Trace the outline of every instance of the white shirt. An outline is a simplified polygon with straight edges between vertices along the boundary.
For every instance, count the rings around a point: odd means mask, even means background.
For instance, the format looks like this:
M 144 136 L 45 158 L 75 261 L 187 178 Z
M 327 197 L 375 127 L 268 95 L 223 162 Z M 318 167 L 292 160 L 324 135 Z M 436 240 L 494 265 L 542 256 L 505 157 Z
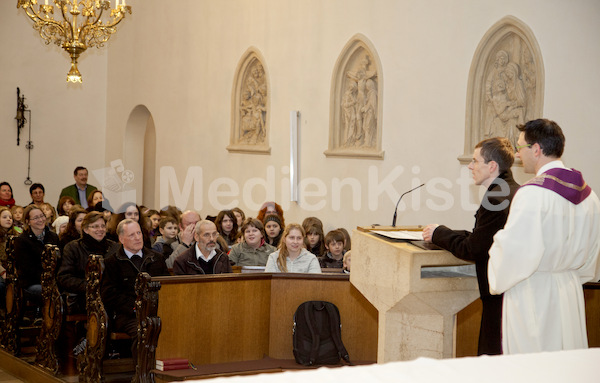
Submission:
M 195 245 L 196 257 L 199 262 L 201 257 L 205 262 L 209 262 L 216 254 L 216 250 L 214 249 L 211 251 L 208 257 L 205 257 L 198 247 L 199 246 Z
M 139 255 L 143 260 L 143 255 L 142 250 L 138 251 L 137 253 L 133 253 L 128 250 L 124 248 L 123 249 L 127 257 L 131 260 L 132 256 L 135 255 Z

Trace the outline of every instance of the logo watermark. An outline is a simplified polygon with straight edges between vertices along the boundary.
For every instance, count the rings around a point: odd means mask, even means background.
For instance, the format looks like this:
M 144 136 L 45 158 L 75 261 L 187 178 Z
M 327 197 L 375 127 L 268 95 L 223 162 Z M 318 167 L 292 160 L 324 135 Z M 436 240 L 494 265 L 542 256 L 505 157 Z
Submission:
M 172 204 L 179 207 L 192 206 L 193 209 L 200 211 L 204 209 L 205 192 L 210 207 L 216 210 L 230 209 L 242 205 L 251 210 L 259 210 L 264 201 L 277 201 L 284 210 L 290 207 L 289 197 L 290 193 L 289 167 L 283 166 L 280 170 L 281 180 L 277 181 L 275 166 L 266 166 L 264 177 L 252 177 L 242 183 L 230 177 L 221 177 L 211 180 L 206 180 L 202 167 L 189 167 L 183 180 L 178 178 L 174 167 L 165 166 L 160 168 L 160 207 Z M 329 206 L 333 212 L 350 209 L 357 212 L 365 210 L 376 211 L 384 205 L 395 204 L 405 190 L 398 190 L 396 185 L 403 181 L 407 172 L 403 166 L 399 165 L 383 174 L 377 166 L 372 166 L 361 176 L 340 178 L 336 177 L 326 180 L 316 177 L 304 177 L 299 182 L 299 196 L 298 205 L 306 212 L 317 212 Z M 447 211 L 456 206 L 452 188 L 458 187 L 460 191 L 461 208 L 468 210 L 477 209 L 478 205 L 470 202 L 470 188 L 473 184 L 469 170 L 465 168 L 456 180 L 440 177 L 435 177 L 427 180 L 424 188 L 411 194 L 410 210 L 418 210 L 424 207 L 434 211 Z M 423 181 L 417 176 L 412 176 L 407 189 L 420 185 Z M 406 210 L 405 201 L 401 201 L 399 210 Z M 413 167 L 413 174 L 418 172 L 418 167 Z
M 370 166 L 365 173 L 349 177 L 333 177 L 326 180 L 316 177 L 301 178 L 298 185 L 299 195 L 298 204 L 305 212 L 317 212 L 327 208 L 335 212 L 351 210 L 357 212 L 366 210 L 375 211 L 395 205 L 402 193 L 424 183 L 424 187 L 418 189 L 399 204 L 398 211 L 425 209 L 436 212 L 448 211 L 457 208 L 456 193 L 458 189 L 458 204 L 463 211 L 475 211 L 480 203 L 488 210 L 496 211 L 508 208 L 508 201 L 494 203 L 487 199 L 472 201 L 473 183 L 470 171 L 466 167 L 461 168 L 459 178 L 434 177 L 423 181 L 419 176 L 421 168 L 415 165 L 409 171 L 401 165 L 397 165 L 387 172 L 383 172 L 376 166 Z M 257 212 L 265 201 L 277 201 L 285 211 L 290 208 L 290 171 L 288 166 L 281 166 L 278 176 L 276 166 L 266 166 L 263 177 L 251 177 L 242 182 L 230 177 L 206 178 L 203 168 L 199 166 L 188 167 L 183 179 L 179 178 L 173 166 L 162 166 L 159 172 L 159 208 L 173 204 L 182 210 L 190 208 L 199 211 L 209 208 L 217 211 L 243 206 Z M 91 171 L 101 185 L 105 198 L 113 207 L 117 208 L 127 202 L 136 202 L 138 194 L 132 184 L 135 178 L 134 172 L 125 168 L 122 160 L 111 161 L 110 167 Z M 499 179 L 499 190 L 489 193 L 487 197 L 496 198 L 508 195 L 510 190 L 507 184 Z M 403 190 L 397 189 L 399 184 L 403 184 Z M 481 186 L 480 195 L 485 191 Z M 209 206 L 203 206 L 206 200 Z

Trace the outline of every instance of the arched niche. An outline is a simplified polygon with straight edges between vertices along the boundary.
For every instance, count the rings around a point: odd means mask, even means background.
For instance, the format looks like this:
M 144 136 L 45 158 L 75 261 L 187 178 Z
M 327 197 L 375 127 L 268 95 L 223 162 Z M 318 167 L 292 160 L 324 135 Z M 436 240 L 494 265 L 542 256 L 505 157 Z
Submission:
M 542 117 L 545 74 L 541 51 L 534 35 L 530 28 L 520 20 L 512 16 L 506 16 L 491 27 L 481 40 L 475 52 L 470 69 L 468 86 L 464 153 L 458 159 L 463 164 L 470 163 L 474 146 L 483 139 L 498 136 L 508 137 L 515 145 L 519 133 L 516 126 L 529 120 Z
M 156 141 L 154 121 L 150 112 L 144 105 L 138 105 L 131 112 L 127 121 L 123 141 L 123 154 L 122 158 L 111 159 L 102 176 L 102 192 L 116 213 L 125 202 L 133 202 L 149 206 L 155 206 L 156 175 Z
M 382 109 L 383 79 L 381 62 L 373 45 L 363 34 L 356 34 L 346 44 L 336 62 L 333 73 L 330 98 L 330 121 L 328 150 L 323 153 L 327 156 L 338 157 L 383 159 L 384 153 L 381 148 L 382 134 Z
M 270 154 L 269 137 L 269 124 L 270 110 L 269 93 L 270 88 L 267 68 L 264 64 L 265 60 L 256 48 L 250 47 L 243 55 L 236 69 L 232 93 L 232 111 L 230 141 L 227 151 L 236 152 L 262 154 Z

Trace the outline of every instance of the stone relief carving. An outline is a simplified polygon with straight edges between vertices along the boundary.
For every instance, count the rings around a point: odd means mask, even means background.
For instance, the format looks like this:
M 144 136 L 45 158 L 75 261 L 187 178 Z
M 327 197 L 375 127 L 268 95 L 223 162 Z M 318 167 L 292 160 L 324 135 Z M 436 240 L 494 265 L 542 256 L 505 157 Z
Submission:
M 518 137 L 517 125 L 542 116 L 544 73 L 541 52 L 533 34 L 526 25 L 516 18 L 508 16 L 493 26 L 483 38 L 475 54 L 471 67 L 467 99 L 467 122 L 465 140 L 465 153 L 458 159 L 464 163 L 470 161 L 472 150 L 476 143 L 483 139 L 499 136 L 506 137 L 515 145 Z
M 267 154 L 271 152 L 268 141 L 268 88 L 269 88 L 264 63 L 259 54 L 254 48 L 250 48 L 245 54 L 237 68 L 232 98 L 232 124 L 230 140 L 230 144 L 227 149 L 233 152 L 262 153 Z
M 346 46 L 337 61 L 332 81 L 329 149 L 324 153 L 328 156 L 383 158 L 383 153 L 381 149 L 381 66 L 373 48 L 363 35 L 356 35 Z

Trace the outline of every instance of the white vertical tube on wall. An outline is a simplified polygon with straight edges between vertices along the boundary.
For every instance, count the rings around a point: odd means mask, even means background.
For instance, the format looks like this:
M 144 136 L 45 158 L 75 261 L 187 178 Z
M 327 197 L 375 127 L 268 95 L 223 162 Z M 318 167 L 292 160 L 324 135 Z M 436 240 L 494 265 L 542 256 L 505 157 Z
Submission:
M 299 111 L 290 111 L 290 194 L 290 200 L 294 202 L 298 202 L 298 129 Z

